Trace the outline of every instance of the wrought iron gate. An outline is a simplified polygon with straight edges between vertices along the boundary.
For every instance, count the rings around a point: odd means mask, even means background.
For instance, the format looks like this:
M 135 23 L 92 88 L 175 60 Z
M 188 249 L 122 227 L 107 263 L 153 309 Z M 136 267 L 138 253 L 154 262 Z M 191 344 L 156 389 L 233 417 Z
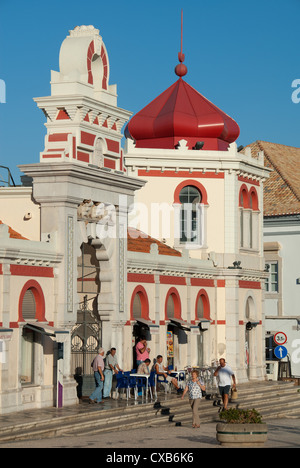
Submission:
M 80 309 L 77 314 L 77 321 L 72 331 L 71 346 L 71 356 L 72 370 L 74 373 L 74 377 L 78 384 L 77 392 L 79 397 L 89 394 L 94 384 L 94 379 L 91 364 L 101 344 L 101 333 L 102 329 L 101 325 L 101 321 L 97 319 L 89 307 L 88 295 L 86 295 Z

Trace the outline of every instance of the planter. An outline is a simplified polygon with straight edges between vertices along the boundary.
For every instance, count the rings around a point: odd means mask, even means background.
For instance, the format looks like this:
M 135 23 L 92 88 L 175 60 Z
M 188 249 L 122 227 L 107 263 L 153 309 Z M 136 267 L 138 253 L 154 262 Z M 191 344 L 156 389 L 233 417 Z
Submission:
M 267 424 L 263 423 L 247 423 L 243 424 L 239 423 L 227 423 L 219 422 L 216 427 L 217 432 L 216 436 L 218 441 L 222 446 L 233 447 L 256 447 L 263 446 L 267 440 Z

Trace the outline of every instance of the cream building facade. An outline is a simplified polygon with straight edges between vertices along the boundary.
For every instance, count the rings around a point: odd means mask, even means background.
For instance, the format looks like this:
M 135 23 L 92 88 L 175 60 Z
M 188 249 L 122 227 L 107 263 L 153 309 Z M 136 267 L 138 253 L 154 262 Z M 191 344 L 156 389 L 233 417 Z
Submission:
M 141 124 L 138 139 L 131 135 L 137 128 L 133 117 L 127 127 L 125 149 L 121 148 L 122 130 L 132 113 L 118 107 L 116 86 L 109 83 L 109 63 L 107 51 L 98 30 L 91 26 L 80 26 L 71 31 L 61 46 L 59 72 L 51 72 L 51 95 L 34 99 L 46 117 L 45 144 L 38 163 L 19 166 L 33 185 L 26 187 L 0 188 L 1 236 L 0 259 L 0 328 L 1 350 L 0 375 L 0 411 L 4 413 L 37 407 L 71 405 L 78 401 L 74 376 L 90 375 L 90 361 L 98 346 L 117 348 L 120 365 L 129 371 L 134 365 L 133 349 L 139 335 L 147 334 L 152 359 L 161 353 L 174 367 L 181 368 L 188 365 L 209 366 L 223 356 L 234 369 L 239 382 L 265 378 L 264 319 L 264 295 L 262 285 L 265 279 L 262 237 L 263 183 L 269 172 L 264 166 L 262 153 L 239 152 L 235 142 L 238 135 L 238 125 L 214 106 L 213 112 L 220 134 L 194 134 L 194 128 L 202 108 L 200 104 L 182 132 L 171 142 L 162 125 L 158 125 L 159 135 L 141 135 L 148 124 Z M 214 127 L 210 116 L 208 126 L 204 112 L 196 126 L 203 128 Z M 179 86 L 191 92 L 177 70 Z M 178 108 L 174 104 L 169 113 L 177 114 Z M 196 100 L 204 98 L 194 90 Z M 183 94 L 178 102 L 185 106 Z M 205 145 L 198 149 L 200 139 Z

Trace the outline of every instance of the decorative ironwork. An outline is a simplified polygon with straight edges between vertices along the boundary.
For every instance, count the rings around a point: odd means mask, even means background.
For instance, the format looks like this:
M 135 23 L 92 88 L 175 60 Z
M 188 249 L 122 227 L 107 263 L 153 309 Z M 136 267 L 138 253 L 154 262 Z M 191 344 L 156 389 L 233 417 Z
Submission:
M 14 186 L 15 188 L 15 183 L 13 177 L 9 168 L 5 166 L 0 165 L 0 186 L 6 186 L 10 187 Z
M 101 345 L 101 321 L 96 316 L 93 311 L 89 309 L 89 302 L 92 300 L 97 302 L 97 297 L 94 297 L 88 300 L 88 296 L 86 295 L 78 311 L 76 324 L 72 331 L 71 347 L 72 359 L 72 365 L 76 375 L 90 375 L 92 372 L 91 363 Z

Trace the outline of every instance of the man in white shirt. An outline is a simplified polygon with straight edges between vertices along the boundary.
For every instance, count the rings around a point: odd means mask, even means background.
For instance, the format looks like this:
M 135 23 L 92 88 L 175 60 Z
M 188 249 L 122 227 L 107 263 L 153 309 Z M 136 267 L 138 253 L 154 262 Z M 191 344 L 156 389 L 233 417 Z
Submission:
M 223 406 L 224 404 L 224 410 L 226 410 L 228 405 L 229 396 L 229 392 L 231 387 L 231 378 L 233 381 L 233 389 L 237 388 L 236 387 L 236 381 L 235 376 L 232 370 L 226 363 L 224 357 L 219 360 L 220 365 L 215 372 L 214 375 L 216 378 L 217 376 L 220 395 L 222 396 Z
M 109 398 L 111 393 L 113 378 L 114 375 L 118 374 L 118 372 L 122 372 L 122 369 L 120 369 L 116 355 L 116 348 L 111 348 L 110 353 L 107 355 L 106 360 L 104 372 L 104 376 L 105 378 L 104 383 L 103 394 L 103 398 Z
M 177 391 L 177 393 L 181 393 L 183 390 L 178 386 L 178 382 L 176 378 L 169 375 L 172 372 L 168 369 L 169 368 L 162 365 L 163 357 L 160 355 L 158 355 L 156 361 L 154 368 L 157 375 L 157 381 L 165 383 L 165 382 L 172 383 Z

